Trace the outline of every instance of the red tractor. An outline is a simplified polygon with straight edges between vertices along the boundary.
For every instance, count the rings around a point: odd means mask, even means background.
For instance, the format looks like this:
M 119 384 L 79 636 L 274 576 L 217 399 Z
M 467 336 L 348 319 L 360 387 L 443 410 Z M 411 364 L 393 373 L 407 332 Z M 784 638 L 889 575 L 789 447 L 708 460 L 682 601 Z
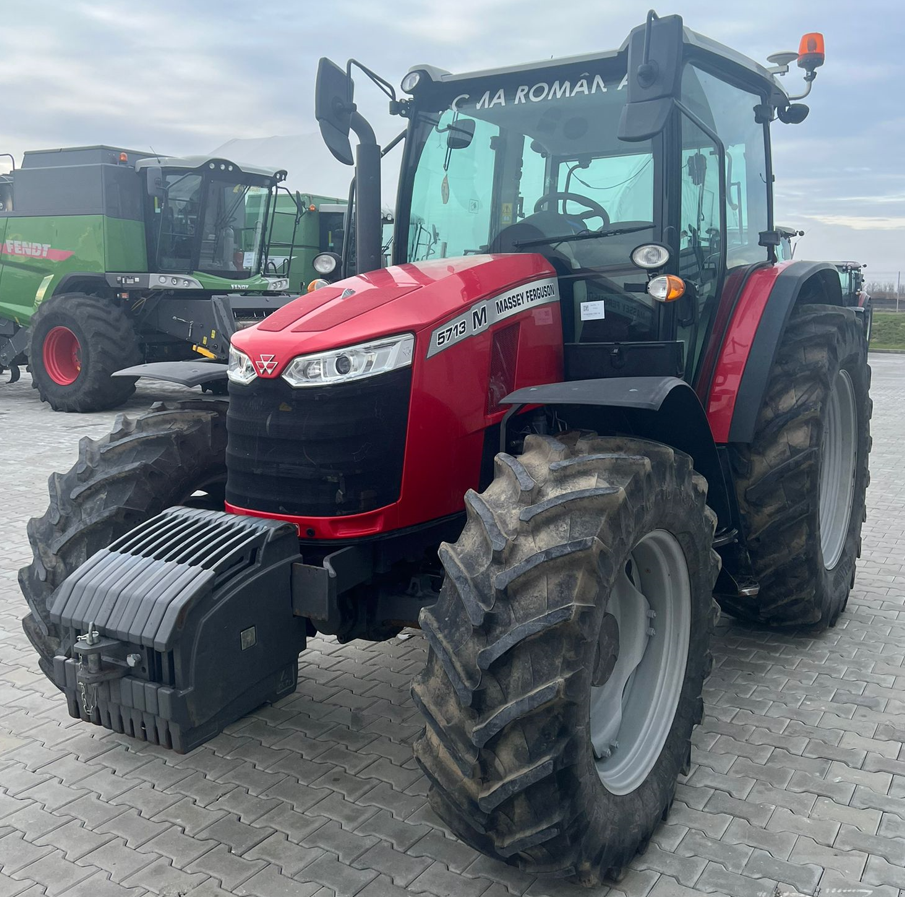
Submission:
M 717 603 L 738 618 L 814 633 L 837 623 L 854 580 L 868 479 L 870 398 L 865 334 L 831 263 L 776 262 L 769 130 L 771 122 L 799 123 L 808 111 L 781 86 L 792 59 L 804 69 L 808 89 L 823 58 L 823 38 L 812 34 L 769 69 L 683 27 L 681 18 L 649 16 L 618 51 L 462 75 L 420 66 L 403 79 L 404 99 L 373 73 L 406 123 L 392 266 L 380 271 L 380 146 L 353 102 L 351 72 L 321 60 L 316 112 L 335 156 L 351 164 L 350 128 L 359 138 L 355 185 L 356 271 L 297 300 L 232 339 L 228 402 L 199 400 L 156 406 L 98 441 L 82 440 L 77 466 L 50 479 L 51 508 L 28 526 L 35 559 L 20 575 L 31 612 L 23 622 L 45 672 L 65 693 L 71 715 L 181 752 L 190 750 L 254 707 L 296 689 L 298 656 L 314 633 L 377 641 L 420 625 L 430 650 L 411 692 L 426 724 L 414 750 L 430 784 L 433 807 L 462 839 L 487 854 L 529 870 L 593 882 L 618 875 L 668 812 L 699 721 Z M 225 372 L 193 364 L 186 384 Z M 175 365 L 150 373 L 181 379 Z

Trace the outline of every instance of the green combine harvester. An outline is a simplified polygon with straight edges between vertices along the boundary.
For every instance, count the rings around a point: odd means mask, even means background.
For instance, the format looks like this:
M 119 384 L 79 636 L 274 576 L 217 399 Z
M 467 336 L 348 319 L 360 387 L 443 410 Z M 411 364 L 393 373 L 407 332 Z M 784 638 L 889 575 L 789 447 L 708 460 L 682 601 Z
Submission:
M 54 410 L 81 412 L 109 409 L 123 403 L 134 390 L 136 378 L 113 373 L 139 364 L 194 359 L 226 362 L 231 334 L 260 320 L 292 299 L 314 274 L 310 262 L 322 250 L 332 250 L 335 231 L 341 231 L 343 200 L 288 192 L 282 185 L 286 172 L 236 164 L 221 158 L 168 158 L 104 145 L 26 152 L 21 167 L 0 178 L 0 371 L 10 369 L 10 383 L 19 379 L 19 367 L 28 363 L 38 393 Z

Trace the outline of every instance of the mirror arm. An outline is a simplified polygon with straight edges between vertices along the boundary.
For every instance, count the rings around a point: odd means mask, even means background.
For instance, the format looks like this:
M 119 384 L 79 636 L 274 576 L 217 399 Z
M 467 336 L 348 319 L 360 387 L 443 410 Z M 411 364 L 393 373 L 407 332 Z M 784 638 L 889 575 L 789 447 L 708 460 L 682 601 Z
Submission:
M 391 141 L 381 150 L 381 158 L 385 156 L 401 142 L 405 137 L 407 133 L 407 129 L 404 129 Z
M 397 100 L 395 89 L 392 84 L 365 66 L 355 59 L 349 59 L 347 63 L 347 75 L 351 81 L 352 65 L 357 67 L 377 86 L 393 101 Z

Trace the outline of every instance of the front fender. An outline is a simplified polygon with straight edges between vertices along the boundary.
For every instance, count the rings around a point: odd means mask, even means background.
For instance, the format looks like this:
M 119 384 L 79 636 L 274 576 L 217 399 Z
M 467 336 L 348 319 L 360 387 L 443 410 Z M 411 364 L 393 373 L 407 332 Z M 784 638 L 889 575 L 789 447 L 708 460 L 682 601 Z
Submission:
M 602 431 L 618 431 L 659 441 L 690 455 L 697 471 L 707 479 L 709 487 L 708 503 L 718 516 L 720 530 L 728 528 L 733 520 L 732 503 L 718 452 L 703 408 L 695 392 L 687 382 L 674 376 L 609 378 L 562 382 L 524 388 L 507 395 L 501 402 L 512 406 L 512 414 L 524 405 L 562 406 L 567 419 L 569 407 L 587 409 L 592 413 L 582 416 Z

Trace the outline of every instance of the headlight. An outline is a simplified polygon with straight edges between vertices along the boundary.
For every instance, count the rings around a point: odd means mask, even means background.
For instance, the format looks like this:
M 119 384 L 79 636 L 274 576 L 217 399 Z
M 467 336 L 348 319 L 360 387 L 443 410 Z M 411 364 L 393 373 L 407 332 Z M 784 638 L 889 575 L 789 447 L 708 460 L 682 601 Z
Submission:
M 243 385 L 251 383 L 257 376 L 251 359 L 246 355 L 232 346 L 230 346 L 228 362 L 227 376 L 230 381 Z
M 327 252 L 318 254 L 313 260 L 312 265 L 316 272 L 323 276 L 327 276 L 333 273 L 338 268 L 339 258 L 336 254 Z
M 326 352 L 296 357 L 288 366 L 282 376 L 292 386 L 296 388 L 324 385 L 361 379 L 411 365 L 414 345 L 414 336 L 410 334 L 398 336 Z
M 641 268 L 650 270 L 660 268 L 666 265 L 670 256 L 668 248 L 660 244 L 643 244 L 634 249 L 631 254 L 631 259 L 634 264 Z
M 407 93 L 412 93 L 419 83 L 421 78 L 421 73 L 416 71 L 414 72 L 410 72 L 402 79 L 401 86 L 402 90 Z
M 288 278 L 278 278 L 280 279 L 269 278 L 268 289 L 272 291 L 283 291 L 289 289 L 289 282 Z

